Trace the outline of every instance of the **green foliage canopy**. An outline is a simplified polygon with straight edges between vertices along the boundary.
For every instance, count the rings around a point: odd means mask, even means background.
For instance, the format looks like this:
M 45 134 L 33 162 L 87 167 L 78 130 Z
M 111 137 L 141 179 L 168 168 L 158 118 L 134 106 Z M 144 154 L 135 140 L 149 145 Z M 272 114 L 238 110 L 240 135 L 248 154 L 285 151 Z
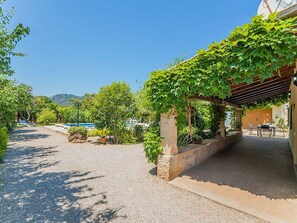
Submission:
M 0 75 L 4 75 L 9 76 L 13 74 L 13 71 L 11 67 L 11 57 L 14 56 L 22 56 L 25 54 L 19 53 L 18 53 L 14 51 L 17 44 L 22 38 L 29 34 L 30 29 L 29 28 L 24 26 L 20 23 L 11 31 L 7 28 L 14 13 L 12 9 L 10 12 L 5 12 L 2 7 L 2 6 L 5 2 L 5 0 L 1 0 L 0 3 Z
M 254 77 L 259 75 L 261 81 L 272 76 L 273 72 L 288 64 L 293 64 L 297 58 L 297 38 L 292 31 L 295 26 L 295 18 L 283 20 L 278 18 L 276 14 L 271 14 L 267 20 L 260 16 L 255 16 L 250 23 L 237 28 L 232 32 L 228 38 L 218 43 L 214 43 L 209 46 L 207 50 L 200 50 L 196 56 L 170 69 L 154 71 L 145 84 L 149 99 L 152 103 L 154 110 L 160 113 L 167 113 L 173 108 L 177 109 L 182 114 L 187 104 L 187 98 L 198 94 L 207 97 L 214 96 L 223 99 L 231 96 L 231 90 L 230 83 L 252 83 Z

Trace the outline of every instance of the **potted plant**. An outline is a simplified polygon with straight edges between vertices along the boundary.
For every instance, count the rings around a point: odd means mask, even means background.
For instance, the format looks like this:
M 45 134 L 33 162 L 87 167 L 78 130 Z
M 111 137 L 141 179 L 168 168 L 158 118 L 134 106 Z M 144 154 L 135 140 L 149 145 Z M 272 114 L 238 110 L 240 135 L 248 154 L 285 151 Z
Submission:
M 107 140 L 107 138 L 106 138 L 109 133 L 110 135 L 110 131 L 108 129 L 104 128 L 105 129 L 100 130 L 100 135 L 99 142 L 102 144 L 106 144 Z
M 197 135 L 193 135 L 192 142 L 195 144 L 201 144 L 202 143 L 202 139 L 203 139 L 201 136 Z

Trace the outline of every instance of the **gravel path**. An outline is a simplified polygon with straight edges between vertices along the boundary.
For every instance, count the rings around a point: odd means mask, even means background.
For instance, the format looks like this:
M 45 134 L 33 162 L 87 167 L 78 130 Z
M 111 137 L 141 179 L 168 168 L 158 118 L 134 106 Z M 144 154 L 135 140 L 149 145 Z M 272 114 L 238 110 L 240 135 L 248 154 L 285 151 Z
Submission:
M 39 128 L 26 128 L 17 130 L 11 137 L 10 146 L 4 162 L 0 168 L 0 222 L 10 223 L 37 222 L 135 222 L 139 223 L 146 222 L 171 222 L 261 222 L 261 220 L 224 206 L 189 192 L 184 191 L 166 183 L 155 176 L 154 165 L 148 164 L 144 156 L 142 146 L 138 145 L 123 146 L 111 145 L 104 146 L 89 143 L 81 144 L 69 144 L 65 136 L 47 129 Z

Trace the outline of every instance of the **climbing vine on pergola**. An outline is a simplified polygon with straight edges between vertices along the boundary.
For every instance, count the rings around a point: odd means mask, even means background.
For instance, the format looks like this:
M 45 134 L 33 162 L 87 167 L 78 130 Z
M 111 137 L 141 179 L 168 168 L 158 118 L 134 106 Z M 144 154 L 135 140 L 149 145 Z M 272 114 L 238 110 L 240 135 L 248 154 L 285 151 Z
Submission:
M 259 76 L 261 82 L 272 76 L 275 71 L 279 70 L 283 66 L 295 63 L 297 56 L 297 38 L 294 34 L 294 29 L 296 25 L 296 18 L 292 18 L 284 20 L 277 17 L 277 14 L 271 14 L 266 20 L 261 16 L 256 16 L 252 18 L 251 23 L 239 27 L 232 31 L 229 37 L 220 42 L 211 44 L 207 50 L 201 50 L 192 58 L 168 70 L 160 70 L 152 72 L 150 77 L 145 84 L 146 91 L 154 109 L 160 113 L 167 113 L 174 107 L 180 114 L 184 113 L 188 103 L 188 98 L 197 95 L 205 97 L 217 97 L 221 99 L 225 99 L 231 95 L 231 84 L 252 83 L 254 77 Z

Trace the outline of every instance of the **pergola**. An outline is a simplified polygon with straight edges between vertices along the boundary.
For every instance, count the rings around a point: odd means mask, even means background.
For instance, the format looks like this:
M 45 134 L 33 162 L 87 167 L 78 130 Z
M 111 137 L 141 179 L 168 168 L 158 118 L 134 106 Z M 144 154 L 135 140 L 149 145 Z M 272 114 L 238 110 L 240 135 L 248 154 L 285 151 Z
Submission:
M 158 158 L 158 175 L 166 180 L 171 180 L 186 170 L 196 165 L 222 149 L 241 139 L 242 135 L 241 129 L 234 135 L 226 137 L 225 132 L 224 119 L 219 123 L 219 127 L 221 134 L 221 138 L 207 144 L 197 149 L 193 148 L 182 153 L 181 154 L 177 146 L 177 133 L 176 118 L 177 114 L 175 112 L 171 113 L 161 115 L 161 123 L 160 121 L 161 131 L 162 145 L 164 148 L 163 154 Z M 207 101 L 225 106 L 231 106 L 235 108 L 236 114 L 236 122 L 241 123 L 242 115 L 242 106 L 284 94 L 289 92 L 293 76 L 297 71 L 297 64 L 286 65 L 280 68 L 269 77 L 263 80 L 262 81 L 259 75 L 254 75 L 252 83 L 248 83 L 244 82 L 235 84 L 232 78 L 228 78 L 229 85 L 231 89 L 231 95 L 224 99 L 220 99 L 219 97 L 208 97 L 202 96 L 198 93 L 190 97 L 190 99 L 194 99 Z M 292 12 L 289 15 L 285 13 L 284 17 L 291 16 Z M 297 7 L 293 14 L 297 11 Z M 192 59 L 188 59 L 186 63 Z
M 219 127 L 221 134 L 221 138 L 214 141 L 214 143 L 210 143 L 204 148 L 200 148 L 195 151 L 195 149 L 180 153 L 177 144 L 176 114 L 172 113 L 170 114 L 165 114 L 161 115 L 161 128 L 162 146 L 165 148 L 163 154 L 159 159 L 158 166 L 158 175 L 166 180 L 171 180 L 187 169 L 188 169 L 211 156 L 220 150 L 238 141 L 242 136 L 241 128 L 236 134 L 225 137 L 225 130 L 224 119 L 219 123 Z M 232 95 L 224 100 L 213 97 L 204 97 L 197 95 L 190 98 L 193 99 L 202 100 L 226 106 L 231 106 L 235 108 L 237 122 L 241 124 L 242 114 L 242 110 L 241 106 L 261 100 L 265 99 L 289 92 L 292 81 L 293 74 L 297 72 L 297 68 L 296 64 L 293 65 L 282 67 L 279 72 L 275 72 L 272 77 L 265 79 L 262 83 L 257 75 L 254 79 L 253 83 L 249 84 L 244 83 L 240 84 L 232 84 L 232 80 L 229 81 L 232 89 Z M 206 152 L 200 152 L 204 149 Z

